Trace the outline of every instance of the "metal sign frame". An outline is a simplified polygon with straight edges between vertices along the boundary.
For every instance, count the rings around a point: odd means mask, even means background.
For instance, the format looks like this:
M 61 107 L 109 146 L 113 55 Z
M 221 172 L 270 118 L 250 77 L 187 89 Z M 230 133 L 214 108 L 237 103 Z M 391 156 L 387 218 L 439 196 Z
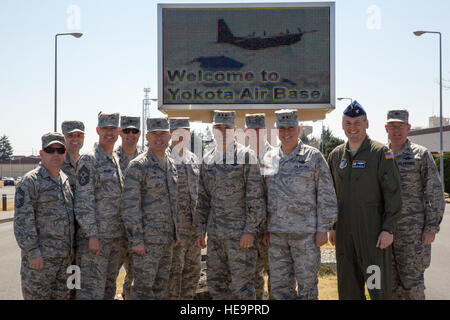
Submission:
M 221 109 L 234 110 L 269 109 L 278 109 L 282 106 L 294 109 L 322 109 L 331 110 L 335 108 L 336 93 L 335 78 L 335 2 L 308 2 L 296 3 L 231 3 L 173 4 L 157 4 L 158 16 L 158 110 L 208 110 Z M 329 33 L 330 37 L 329 41 L 329 68 L 329 77 L 330 103 L 289 103 L 281 102 L 277 104 L 275 103 L 214 103 L 210 104 L 200 103 L 184 104 L 180 103 L 172 104 L 164 104 L 163 87 L 164 70 L 163 59 L 163 23 L 162 18 L 164 9 L 173 9 L 171 8 L 182 9 L 214 9 L 247 8 L 251 9 L 258 8 L 267 9 L 274 8 L 329 8 L 330 19 L 329 24 Z

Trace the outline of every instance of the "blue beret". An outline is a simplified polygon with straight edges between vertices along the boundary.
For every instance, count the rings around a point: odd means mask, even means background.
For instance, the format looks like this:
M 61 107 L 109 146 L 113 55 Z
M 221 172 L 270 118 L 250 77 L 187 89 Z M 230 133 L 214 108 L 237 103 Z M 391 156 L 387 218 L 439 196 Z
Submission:
M 343 114 L 350 117 L 356 117 L 364 115 L 366 115 L 366 113 L 362 106 L 355 100 L 344 110 Z

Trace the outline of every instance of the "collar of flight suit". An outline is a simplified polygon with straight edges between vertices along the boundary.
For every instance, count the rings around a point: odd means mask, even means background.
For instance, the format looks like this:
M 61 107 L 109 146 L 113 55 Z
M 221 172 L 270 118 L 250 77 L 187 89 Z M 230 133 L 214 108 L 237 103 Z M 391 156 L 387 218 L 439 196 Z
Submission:
M 365 150 L 369 148 L 371 144 L 371 140 L 367 134 L 363 142 L 356 152 L 355 156 Z M 347 141 L 345 146 L 345 150 L 349 155 L 350 157 L 351 153 L 349 145 L 349 142 Z M 345 154 L 344 152 L 344 156 L 345 158 Z

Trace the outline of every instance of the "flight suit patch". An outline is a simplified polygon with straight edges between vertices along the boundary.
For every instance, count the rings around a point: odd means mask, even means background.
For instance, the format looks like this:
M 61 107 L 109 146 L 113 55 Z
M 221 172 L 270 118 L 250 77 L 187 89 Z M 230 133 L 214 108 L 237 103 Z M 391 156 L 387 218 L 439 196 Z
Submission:
M 393 159 L 394 159 L 394 155 L 392 151 L 389 151 L 385 152 L 385 158 L 386 160 Z
M 343 161 L 342 159 L 339 166 L 341 170 L 342 169 L 346 168 L 347 164 L 347 160 L 343 159 Z
M 358 160 L 354 160 L 352 163 L 352 168 L 365 168 L 366 166 L 366 161 Z

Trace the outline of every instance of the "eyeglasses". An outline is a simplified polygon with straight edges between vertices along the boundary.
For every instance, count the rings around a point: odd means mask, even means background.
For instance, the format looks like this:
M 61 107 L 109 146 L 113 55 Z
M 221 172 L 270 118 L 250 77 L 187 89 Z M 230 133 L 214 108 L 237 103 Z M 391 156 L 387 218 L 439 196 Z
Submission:
M 389 124 L 387 125 L 389 129 L 403 129 L 407 128 L 407 125 L 405 124 L 396 125 L 392 124 Z
M 55 151 L 59 154 L 63 154 L 67 151 L 66 150 L 65 148 L 57 148 L 51 147 L 47 147 L 43 149 L 43 151 L 49 154 L 54 154 L 55 152 Z
M 131 134 L 129 133 L 138 134 L 139 132 L 139 130 L 134 128 L 126 128 L 128 129 L 124 129 L 121 131 L 125 134 Z

